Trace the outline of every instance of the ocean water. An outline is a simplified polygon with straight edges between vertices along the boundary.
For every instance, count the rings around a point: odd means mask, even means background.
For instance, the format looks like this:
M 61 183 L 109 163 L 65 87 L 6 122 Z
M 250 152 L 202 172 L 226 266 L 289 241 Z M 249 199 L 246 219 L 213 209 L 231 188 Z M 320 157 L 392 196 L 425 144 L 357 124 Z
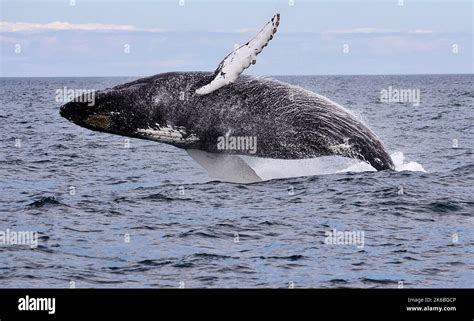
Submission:
M 474 140 L 473 75 L 427 75 L 423 76 L 340 76 L 274 77 L 280 80 L 298 85 L 323 95 L 351 110 L 381 138 L 395 161 L 397 171 L 374 172 L 368 165 L 355 161 L 325 159 L 297 161 L 253 160 L 255 168 L 267 181 L 251 184 L 238 184 L 215 181 L 182 150 L 164 144 L 94 132 L 78 127 L 59 116 L 55 90 L 63 88 L 101 89 L 132 80 L 128 78 L 0 78 L 0 231 L 37 231 L 37 247 L 19 244 L 0 244 L 0 287 L 225 287 L 374 287 L 393 288 L 474 287 L 474 177 L 473 144 Z M 380 102 L 381 90 L 396 89 L 420 90 L 420 102 Z M 331 244 L 326 236 L 332 231 L 346 236 Z

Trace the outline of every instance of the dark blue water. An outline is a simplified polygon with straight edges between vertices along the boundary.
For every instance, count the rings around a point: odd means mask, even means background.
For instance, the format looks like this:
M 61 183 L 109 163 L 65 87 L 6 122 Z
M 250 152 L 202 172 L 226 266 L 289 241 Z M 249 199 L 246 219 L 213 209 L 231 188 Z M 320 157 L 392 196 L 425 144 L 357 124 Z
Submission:
M 284 81 L 299 85 L 323 95 L 354 111 L 381 139 L 394 158 L 398 171 L 371 172 L 358 163 L 340 173 L 325 166 L 315 171 L 324 174 L 272 180 L 253 184 L 240 184 L 212 181 L 204 170 L 182 150 L 154 142 L 132 139 L 127 143 L 123 137 L 89 131 L 66 121 L 59 116 L 55 90 L 62 88 L 100 89 L 131 80 L 127 78 L 40 78 L 0 79 L 0 231 L 37 231 L 39 245 L 34 248 L 19 244 L 0 244 L 0 287 L 69 287 L 73 281 L 76 287 L 278 287 L 430 287 L 474 287 L 474 177 L 473 144 L 474 140 L 473 75 L 427 76 L 380 76 L 278 77 Z M 389 87 L 420 89 L 420 104 L 380 102 L 380 91 Z M 333 230 L 364 233 L 364 244 L 327 244 L 325 232 Z M 307 169 L 308 164 L 287 163 L 281 170 Z M 266 170 L 271 172 L 273 163 L 268 163 Z

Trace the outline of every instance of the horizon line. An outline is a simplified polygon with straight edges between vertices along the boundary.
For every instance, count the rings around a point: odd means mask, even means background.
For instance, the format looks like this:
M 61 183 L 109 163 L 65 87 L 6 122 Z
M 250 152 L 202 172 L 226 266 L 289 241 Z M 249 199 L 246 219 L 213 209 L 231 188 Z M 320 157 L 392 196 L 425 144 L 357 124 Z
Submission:
M 285 74 L 263 75 L 249 75 L 256 77 L 279 77 L 298 76 L 302 77 L 317 76 L 325 77 L 326 76 L 404 76 L 443 75 L 474 75 L 474 72 L 467 72 L 465 73 L 420 73 L 398 74 Z M 153 76 L 158 74 L 154 74 L 150 75 L 115 75 L 75 76 L 0 76 L 0 78 L 141 78 Z M 185 71 L 170 71 L 173 72 L 187 72 Z M 168 73 L 167 71 L 162 73 Z

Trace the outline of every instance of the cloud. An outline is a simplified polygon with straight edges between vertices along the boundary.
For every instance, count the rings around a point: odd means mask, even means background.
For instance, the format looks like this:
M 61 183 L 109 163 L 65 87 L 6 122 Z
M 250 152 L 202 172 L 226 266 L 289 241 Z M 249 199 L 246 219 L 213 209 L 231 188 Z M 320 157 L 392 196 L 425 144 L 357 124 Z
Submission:
M 256 28 L 240 28 L 235 30 L 234 31 L 234 32 L 239 33 L 258 33 L 260 30 Z
M 61 21 L 57 21 L 41 24 L 42 23 L 19 22 L 14 22 L 0 21 L 0 33 L 18 33 L 37 32 L 60 31 L 95 31 L 112 32 L 116 31 L 127 32 L 142 32 L 161 33 L 174 30 L 160 29 L 162 28 L 141 28 L 131 25 L 104 24 L 98 23 L 89 23 L 77 24 Z M 210 30 L 207 32 L 216 33 L 231 33 L 244 34 L 249 33 L 256 34 L 261 30 L 257 28 L 239 28 L 237 29 L 216 29 Z
M 145 32 L 136 32 L 139 28 L 132 27 L 124 31 L 102 32 L 82 31 L 87 29 L 60 29 L 69 31 L 59 32 L 54 29 L 42 29 L 38 32 L 0 32 L 0 53 L 2 57 L 0 64 L 0 76 L 6 77 L 15 76 L 99 76 L 148 75 L 156 73 L 180 70 L 214 70 L 223 57 L 231 51 L 235 43 L 243 43 L 251 37 L 246 33 L 221 33 L 214 31 L 166 31 L 161 33 Z M 328 34 L 326 38 L 318 32 L 282 32 L 256 65 L 247 71 L 248 74 L 272 75 L 279 74 L 295 75 L 300 74 L 387 74 L 414 73 L 464 73 L 472 71 L 472 34 L 462 33 L 423 32 L 414 28 L 390 28 L 384 29 L 366 28 L 344 29 L 353 32 Z M 459 53 L 455 55 L 452 51 L 452 44 L 459 44 Z M 96 30 L 111 30 L 110 25 L 101 25 Z M 343 44 L 349 44 L 350 52 L 346 54 L 343 50 Z M 126 53 L 123 48 L 126 44 L 130 45 L 130 52 Z M 17 45 L 21 46 L 21 52 L 16 51 Z M 404 30 L 398 33 L 393 29 Z
M 12 22 L 0 21 L 0 32 L 33 32 L 56 31 L 108 31 L 106 32 L 115 31 L 140 32 L 164 32 L 164 29 L 152 29 L 140 28 L 130 25 L 103 24 L 99 23 L 91 23 L 77 24 L 66 22 L 57 21 L 43 24 L 38 23 L 20 22 Z
M 416 29 L 417 30 L 412 30 L 408 31 L 408 33 L 415 34 L 432 34 L 433 32 L 432 30 Z
M 358 34 L 401 34 L 407 33 L 410 34 L 430 34 L 434 32 L 431 30 L 415 29 L 417 30 L 402 30 L 392 29 L 378 28 L 364 27 L 359 28 L 347 29 L 332 30 L 324 31 L 323 34 L 335 35 Z

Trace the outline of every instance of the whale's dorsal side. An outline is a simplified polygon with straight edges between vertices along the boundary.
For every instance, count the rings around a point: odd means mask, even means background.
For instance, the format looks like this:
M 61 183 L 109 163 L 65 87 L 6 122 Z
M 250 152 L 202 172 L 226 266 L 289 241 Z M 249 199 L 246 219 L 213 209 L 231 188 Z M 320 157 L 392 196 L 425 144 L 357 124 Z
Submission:
M 224 58 L 215 71 L 215 78 L 208 84 L 196 90 L 196 94 L 201 95 L 206 95 L 222 87 L 234 82 L 244 70 L 252 64 L 256 64 L 256 57 L 268 44 L 276 32 L 279 25 L 280 15 L 276 14 L 262 29 L 255 37 L 244 45 L 236 49 Z

